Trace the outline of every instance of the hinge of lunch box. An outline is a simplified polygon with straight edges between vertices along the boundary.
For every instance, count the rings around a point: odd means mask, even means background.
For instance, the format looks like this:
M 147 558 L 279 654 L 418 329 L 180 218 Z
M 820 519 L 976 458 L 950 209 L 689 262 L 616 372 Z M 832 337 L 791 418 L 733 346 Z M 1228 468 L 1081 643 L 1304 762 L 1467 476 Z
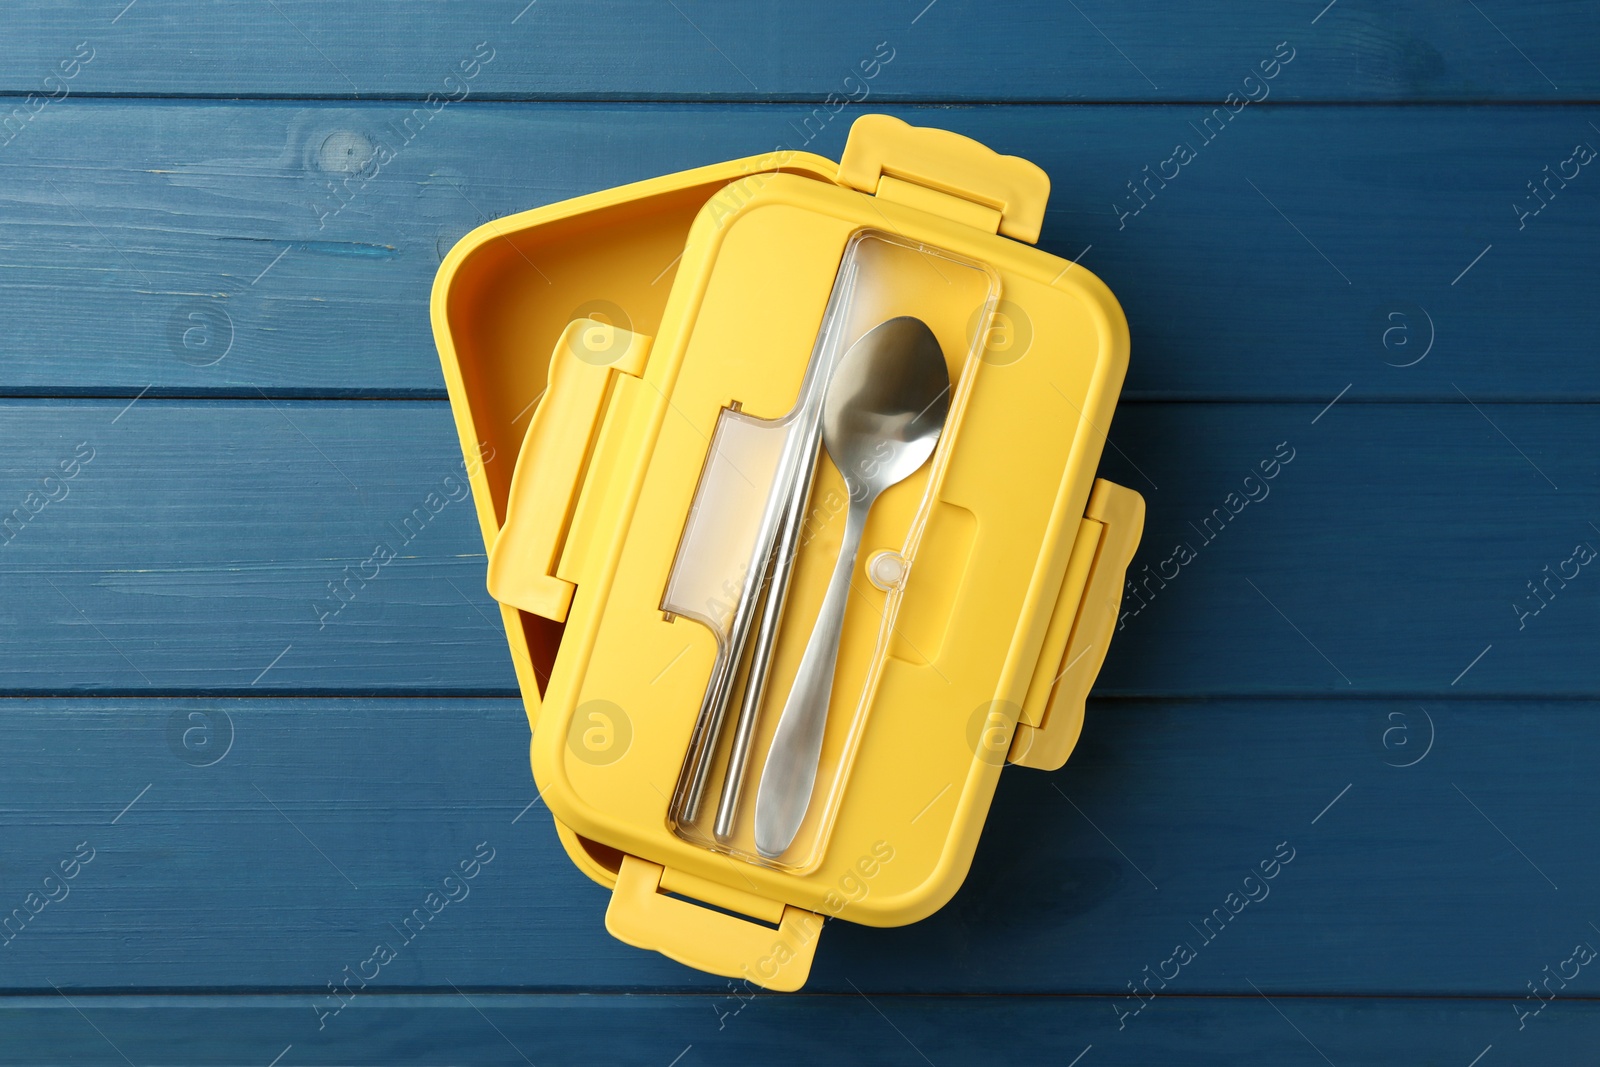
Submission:
M 489 551 L 488 590 L 498 601 L 559 622 L 565 619 L 578 581 L 606 526 L 613 479 L 604 475 L 620 468 L 617 461 L 633 444 L 643 420 L 635 417 L 643 400 L 641 378 L 653 339 L 592 319 L 578 319 L 567 325 L 550 358 L 547 387 L 534 411 L 515 464 L 502 527 Z
M 837 174 L 841 184 L 975 227 L 1031 243 L 1038 240 L 1049 191 L 1049 177 L 1041 167 L 1019 157 L 1001 155 L 975 141 L 948 131 L 912 126 L 892 116 L 878 114 L 862 116 L 852 126 Z
M 1061 768 L 1076 743 L 1082 728 L 1087 696 L 1102 666 L 1118 617 L 1126 571 L 1141 538 L 1146 507 L 1140 493 L 1097 478 L 1069 557 L 1066 572 L 1037 666 L 1025 697 L 1008 756 L 1009 763 L 1049 770 Z

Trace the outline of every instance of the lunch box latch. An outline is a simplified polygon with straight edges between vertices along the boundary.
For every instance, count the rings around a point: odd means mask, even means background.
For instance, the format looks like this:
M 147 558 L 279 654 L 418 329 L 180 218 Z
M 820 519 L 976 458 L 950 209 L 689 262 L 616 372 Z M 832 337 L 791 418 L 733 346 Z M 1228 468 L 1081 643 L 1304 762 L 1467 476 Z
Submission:
M 866 115 L 854 122 L 838 169 L 840 184 L 1033 245 L 1039 237 L 1049 192 L 1049 177 L 1041 167 L 1019 157 L 1002 155 L 973 140 L 948 131 L 913 126 L 889 115 Z
M 790 992 L 801 989 L 809 974 L 824 919 L 822 915 L 678 873 L 631 855 L 624 855 L 606 914 L 606 929 L 617 939 L 640 948 L 652 950 L 697 969 L 732 978 L 741 978 L 771 990 Z M 756 917 L 774 924 L 768 925 L 694 903 L 675 894 L 683 890 L 705 896 L 720 907 L 727 905 L 760 912 Z
M 1009 763 L 1052 771 L 1063 766 L 1081 734 L 1087 696 L 1101 668 L 1118 618 L 1127 568 L 1141 539 L 1146 505 L 1140 493 L 1101 479 L 1096 480 L 1070 556 L 1064 581 L 1039 660 L 1024 701 L 1008 755 Z
M 488 553 L 487 591 L 501 602 L 557 622 L 565 621 L 579 578 L 605 526 L 605 490 L 615 481 L 604 474 L 630 468 L 621 466 L 639 420 L 629 417 L 642 404 L 643 372 L 653 339 L 594 319 L 574 319 L 560 336 L 550 360 L 548 384 L 533 413 L 517 459 L 505 512 L 505 521 Z

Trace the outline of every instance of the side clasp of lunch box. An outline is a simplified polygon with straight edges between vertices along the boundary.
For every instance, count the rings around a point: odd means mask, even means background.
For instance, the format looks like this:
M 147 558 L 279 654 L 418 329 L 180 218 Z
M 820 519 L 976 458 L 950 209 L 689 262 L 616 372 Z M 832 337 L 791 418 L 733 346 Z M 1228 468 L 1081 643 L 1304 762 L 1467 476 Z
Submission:
M 464 451 L 516 459 L 467 465 L 489 556 L 488 589 L 498 599 L 532 727 L 533 774 L 569 857 L 613 893 L 605 924 L 615 937 L 703 970 L 784 991 L 805 983 L 826 918 L 890 927 L 920 920 L 946 903 L 964 880 L 1003 764 L 1059 769 L 1079 738 L 1087 695 L 1105 657 L 1145 510 L 1138 493 L 1094 477 L 1129 358 L 1126 322 L 1111 292 L 1087 270 L 1036 248 L 1050 184 L 1041 168 L 953 133 L 868 114 L 854 123 L 841 161 L 784 151 L 674 174 L 498 220 L 468 235 L 447 257 L 434 287 L 433 323 Z

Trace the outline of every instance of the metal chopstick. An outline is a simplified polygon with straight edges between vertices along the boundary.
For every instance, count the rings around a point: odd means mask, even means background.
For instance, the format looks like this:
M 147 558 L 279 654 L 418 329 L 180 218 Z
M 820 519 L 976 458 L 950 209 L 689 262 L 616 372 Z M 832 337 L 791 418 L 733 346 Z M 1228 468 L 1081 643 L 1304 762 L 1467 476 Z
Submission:
M 754 640 L 754 647 L 713 830 L 718 841 L 726 842 L 732 835 L 759 709 L 766 690 L 778 628 L 792 578 L 800 532 L 803 526 L 818 454 L 820 424 L 810 429 L 808 447 L 802 456 L 774 551 L 762 615 Z

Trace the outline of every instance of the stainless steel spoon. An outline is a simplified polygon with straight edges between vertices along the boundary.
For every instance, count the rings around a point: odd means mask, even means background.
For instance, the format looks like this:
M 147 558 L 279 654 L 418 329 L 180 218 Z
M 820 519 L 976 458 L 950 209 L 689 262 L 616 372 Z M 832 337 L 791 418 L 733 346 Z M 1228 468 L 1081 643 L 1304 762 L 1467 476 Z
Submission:
M 904 316 L 884 321 L 857 341 L 841 358 L 829 384 L 822 414 L 822 437 L 830 457 L 843 475 L 850 499 L 840 552 L 821 608 L 781 716 L 762 774 L 755 811 L 755 843 L 762 856 L 777 857 L 789 848 L 807 811 L 815 783 L 851 580 L 868 514 L 881 492 L 913 474 L 931 455 L 949 411 L 950 379 L 942 350 L 928 326 L 920 319 Z

